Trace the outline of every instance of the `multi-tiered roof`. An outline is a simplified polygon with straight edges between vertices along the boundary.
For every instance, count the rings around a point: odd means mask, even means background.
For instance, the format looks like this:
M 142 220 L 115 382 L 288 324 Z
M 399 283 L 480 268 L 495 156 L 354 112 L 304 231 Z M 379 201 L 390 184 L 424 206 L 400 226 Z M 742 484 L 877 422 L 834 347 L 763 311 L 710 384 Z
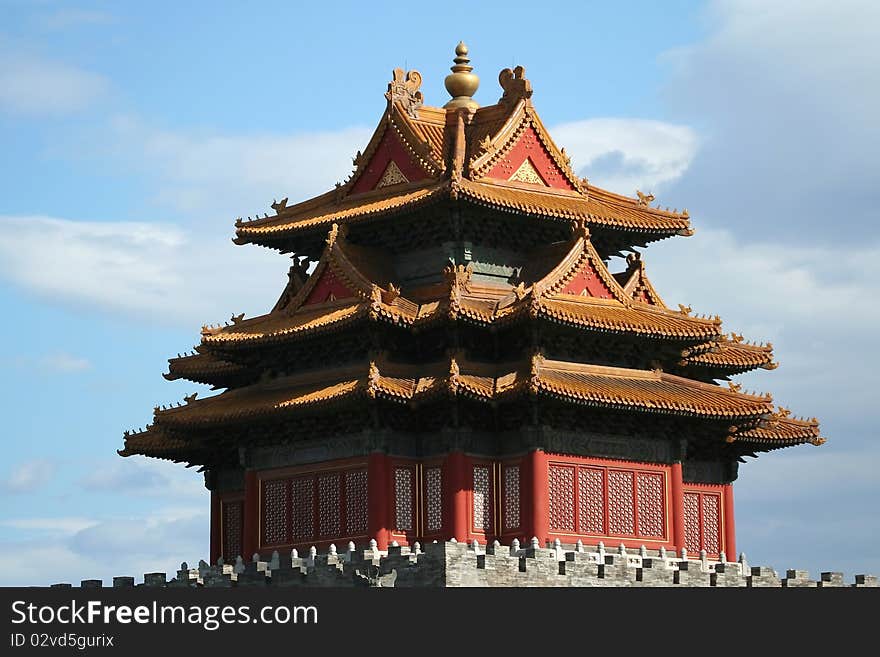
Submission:
M 387 92 L 387 108 L 366 148 L 355 156 L 352 176 L 329 192 L 297 204 L 273 203 L 274 216 L 236 223 L 236 244 L 259 244 L 294 256 L 288 282 L 272 311 L 254 318 L 232 317 L 231 324 L 204 328 L 196 352 L 170 359 L 167 379 L 186 379 L 226 390 L 205 399 L 187 398 L 185 405 L 157 409 L 147 430 L 126 435 L 123 455 L 140 454 L 207 466 L 231 462 L 242 445 L 295 441 L 305 436 L 338 436 L 377 426 L 427 431 L 467 417 L 500 432 L 519 425 L 539 403 L 544 421 L 625 425 L 635 418 L 671 435 L 688 422 L 688 435 L 710 454 L 731 458 L 803 443 L 821 444 L 817 420 L 795 419 L 766 395 L 746 394 L 736 385 L 716 382 L 756 368 L 775 369 L 771 345 L 756 345 L 723 331 L 719 317 L 694 316 L 689 307 L 667 308 L 649 279 L 638 248 L 667 237 L 693 234 L 688 213 L 651 207 L 652 196 L 625 197 L 596 187 L 574 173 L 568 155 L 554 143 L 531 103 L 532 89 L 521 67 L 500 72 L 503 94 L 496 104 L 479 108 L 473 100 L 466 49 L 461 46 L 447 86 L 455 99 L 442 108 L 423 105 L 419 73 L 396 70 Z M 626 253 L 626 270 L 611 274 L 607 262 Z

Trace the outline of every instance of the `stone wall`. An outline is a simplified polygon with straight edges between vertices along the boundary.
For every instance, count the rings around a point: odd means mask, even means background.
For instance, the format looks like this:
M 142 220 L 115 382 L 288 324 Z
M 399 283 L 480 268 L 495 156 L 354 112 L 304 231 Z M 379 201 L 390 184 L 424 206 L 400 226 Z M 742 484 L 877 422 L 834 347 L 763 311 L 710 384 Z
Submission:
M 183 563 L 173 579 L 168 581 L 165 573 L 147 573 L 141 586 L 150 587 L 357 587 L 720 587 L 779 587 L 792 588 L 815 587 L 878 587 L 877 577 L 869 575 L 856 575 L 852 584 L 845 583 L 841 572 L 823 572 L 816 581 L 804 570 L 788 570 L 782 579 L 770 568 L 749 565 L 743 553 L 738 561 L 710 560 L 704 555 L 671 554 L 643 549 L 628 553 L 623 546 L 607 551 L 603 544 L 589 548 L 579 544 L 540 547 L 534 538 L 532 544 L 524 549 L 515 540 L 511 546 L 434 542 L 421 547 L 417 542 L 412 548 L 392 545 L 386 553 L 376 550 L 374 541 L 367 549 L 356 549 L 352 543 L 345 552 L 338 553 L 333 545 L 327 554 L 318 554 L 314 548 L 302 557 L 295 551 L 284 554 L 274 553 L 269 561 L 261 561 L 257 555 L 247 563 L 240 556 L 233 565 L 219 562 L 212 566 L 203 561 L 194 569 Z M 133 577 L 113 577 L 113 587 L 132 587 L 136 585 Z M 102 587 L 102 580 L 82 580 L 81 587 Z M 55 584 L 63 588 L 71 584 Z

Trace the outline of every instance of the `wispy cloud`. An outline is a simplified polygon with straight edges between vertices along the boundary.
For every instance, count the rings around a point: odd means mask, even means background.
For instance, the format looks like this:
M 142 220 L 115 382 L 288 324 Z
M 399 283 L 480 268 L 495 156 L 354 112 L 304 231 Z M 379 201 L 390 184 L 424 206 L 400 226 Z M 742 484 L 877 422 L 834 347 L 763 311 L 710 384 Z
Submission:
M 63 352 L 54 352 L 44 356 L 39 359 L 39 365 L 41 368 L 51 372 L 66 373 L 73 373 L 85 371 L 91 368 L 92 364 L 87 358 L 79 357 Z
M 219 321 L 240 310 L 250 313 L 263 312 L 282 288 L 288 263 L 285 259 L 262 249 L 242 249 L 230 244 L 227 235 L 215 235 L 197 240 L 177 225 L 124 222 L 91 222 L 42 217 L 0 217 L 0 276 L 27 290 L 49 299 L 126 314 L 154 323 L 192 327 L 209 321 Z
M 669 192 L 675 203 L 685 202 L 715 226 L 728 226 L 745 234 L 802 243 L 814 242 L 853 243 L 867 236 L 880 238 L 876 212 L 880 197 L 876 173 L 880 168 L 880 86 L 880 50 L 876 42 L 876 26 L 880 21 L 880 4 L 869 0 L 844 0 L 832 3 L 785 0 L 770 3 L 753 0 L 725 0 L 710 3 L 707 13 L 708 38 L 666 54 L 671 77 L 663 89 L 669 110 L 679 121 L 699 123 L 706 139 L 687 176 Z
M 98 150 L 94 144 L 79 143 L 77 157 L 87 152 L 122 163 L 126 167 L 140 167 L 142 173 L 153 179 L 156 201 L 196 219 L 210 217 L 216 227 L 216 217 L 227 217 L 230 225 L 236 215 L 268 211 L 273 198 L 289 197 L 291 204 L 327 190 L 351 172 L 351 156 L 368 141 L 371 131 L 362 127 L 351 127 L 333 131 L 310 133 L 240 135 L 178 132 L 156 128 L 135 117 L 117 116 L 111 123 Z M 135 161 L 131 156 L 132 152 L 138 154 Z
M 112 494 L 123 494 L 161 498 L 178 504 L 190 501 L 203 502 L 206 492 L 202 476 L 181 467 L 177 464 L 137 457 L 123 459 L 118 457 L 114 459 L 98 461 L 86 476 L 80 479 L 79 484 L 84 490 Z
M 0 523 L 7 526 L 39 531 L 51 529 L 53 523 L 65 530 L 48 543 L 43 535 L 27 540 L 3 541 L 0 546 L 4 556 L 4 566 L 0 575 L 0 586 L 30 586 L 66 582 L 76 584 L 83 579 L 102 579 L 109 585 L 113 576 L 128 575 L 139 579 L 143 573 L 165 572 L 172 576 L 182 560 L 194 563 L 208 555 L 208 513 L 203 509 L 158 509 L 152 514 L 95 520 L 72 518 L 31 518 Z
M 59 115 L 79 111 L 88 107 L 107 92 L 110 84 L 105 77 L 96 73 L 84 70 L 63 62 L 25 53 L 14 52 L 6 48 L 0 48 L 0 110 L 19 115 Z
M 13 467 L 11 471 L 0 483 L 0 492 L 15 494 L 31 492 L 39 488 L 51 479 L 57 469 L 57 463 L 47 459 L 37 459 L 21 463 Z
M 50 30 L 66 30 L 72 28 L 84 26 L 103 25 L 113 23 L 116 19 L 113 15 L 101 11 L 81 9 L 66 7 L 54 11 L 50 13 L 39 15 L 38 20 L 41 25 Z
M 20 518 L 0 521 L 0 525 L 16 529 L 64 535 L 71 535 L 98 524 L 98 520 L 82 517 L 39 517 L 35 518 Z

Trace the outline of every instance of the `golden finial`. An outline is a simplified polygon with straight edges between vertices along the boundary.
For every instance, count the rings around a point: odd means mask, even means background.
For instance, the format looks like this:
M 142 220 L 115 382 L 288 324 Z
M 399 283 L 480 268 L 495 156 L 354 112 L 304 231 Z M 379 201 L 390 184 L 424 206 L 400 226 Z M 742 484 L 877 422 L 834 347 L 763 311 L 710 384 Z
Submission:
M 453 98 L 445 104 L 443 108 L 463 108 L 476 109 L 480 106 L 472 97 L 479 85 L 479 77 L 472 73 L 473 67 L 469 65 L 470 60 L 467 56 L 469 48 L 461 41 L 455 48 L 456 57 L 454 59 L 455 65 L 451 67 L 452 74 L 446 76 L 444 83 L 447 90 Z

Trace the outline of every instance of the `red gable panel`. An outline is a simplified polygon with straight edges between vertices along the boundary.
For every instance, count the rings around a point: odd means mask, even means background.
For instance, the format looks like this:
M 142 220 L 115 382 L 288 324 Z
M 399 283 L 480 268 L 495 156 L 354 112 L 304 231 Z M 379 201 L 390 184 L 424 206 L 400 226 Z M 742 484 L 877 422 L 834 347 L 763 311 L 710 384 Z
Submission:
M 357 294 L 352 291 L 336 276 L 332 270 L 328 267 L 323 272 L 305 301 L 302 305 L 307 305 L 321 303 L 338 299 L 357 297 Z
M 572 279 L 562 291 L 562 293 L 576 295 L 610 299 L 614 297 L 610 289 L 600 277 L 592 263 L 586 259 L 580 270 Z
M 497 163 L 488 174 L 489 177 L 507 180 L 516 172 L 526 159 L 530 159 L 532 166 L 547 186 L 559 189 L 573 190 L 574 188 L 563 173 L 555 163 L 547 150 L 541 142 L 531 124 L 524 130 L 511 150 Z
M 410 156 L 393 128 L 389 127 L 385 132 L 371 159 L 353 187 L 352 193 L 358 193 L 375 189 L 390 161 L 394 161 L 401 173 L 411 182 L 422 180 L 428 177 L 426 173 L 411 160 Z

